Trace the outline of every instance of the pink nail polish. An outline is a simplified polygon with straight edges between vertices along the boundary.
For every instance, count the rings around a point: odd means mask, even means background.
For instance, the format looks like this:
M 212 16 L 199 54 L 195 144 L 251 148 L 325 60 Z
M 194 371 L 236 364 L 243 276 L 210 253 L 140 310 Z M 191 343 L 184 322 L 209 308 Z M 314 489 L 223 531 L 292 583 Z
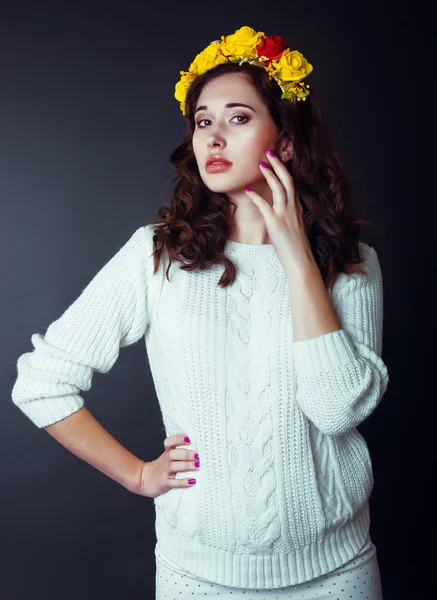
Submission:
M 187 436 L 185 436 L 184 441 L 188 443 L 192 443 L 190 441 L 190 438 Z
M 196 479 L 189 479 L 188 481 L 189 485 L 190 483 L 191 485 L 196 483 Z
M 270 148 L 267 152 L 268 155 L 274 157 L 275 155 L 274 151 L 271 149 Z
M 264 161 L 260 161 L 262 162 L 260 163 L 262 167 L 267 168 L 268 168 L 268 166 Z

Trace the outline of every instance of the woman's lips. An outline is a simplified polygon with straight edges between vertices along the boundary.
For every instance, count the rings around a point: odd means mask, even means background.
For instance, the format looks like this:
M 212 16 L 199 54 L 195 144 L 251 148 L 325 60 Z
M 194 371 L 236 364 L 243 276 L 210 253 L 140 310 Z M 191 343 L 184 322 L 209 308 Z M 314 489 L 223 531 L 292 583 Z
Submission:
M 223 171 L 232 166 L 232 163 L 227 162 L 225 163 L 210 163 L 210 164 L 206 166 L 206 170 L 211 173 Z

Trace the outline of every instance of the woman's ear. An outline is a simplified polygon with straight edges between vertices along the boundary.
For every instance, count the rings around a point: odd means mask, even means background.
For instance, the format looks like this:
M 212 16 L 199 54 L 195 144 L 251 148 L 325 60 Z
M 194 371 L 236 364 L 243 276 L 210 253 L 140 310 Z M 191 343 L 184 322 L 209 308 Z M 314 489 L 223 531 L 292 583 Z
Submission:
M 278 143 L 278 155 L 282 162 L 286 162 L 290 161 L 294 153 L 294 149 L 292 141 L 285 137 Z

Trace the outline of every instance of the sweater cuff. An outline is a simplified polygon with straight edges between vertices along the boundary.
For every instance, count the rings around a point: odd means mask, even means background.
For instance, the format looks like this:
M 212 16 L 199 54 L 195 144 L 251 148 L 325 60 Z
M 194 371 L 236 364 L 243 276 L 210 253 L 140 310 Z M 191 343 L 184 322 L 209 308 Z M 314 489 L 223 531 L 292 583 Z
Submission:
M 317 337 L 293 342 L 294 356 L 295 365 L 298 374 L 313 375 L 323 371 L 329 371 L 340 365 L 350 363 L 355 361 L 359 358 L 357 352 L 344 329 L 341 329 L 336 331 L 327 333 Z
M 84 406 L 84 399 L 79 395 L 68 395 L 59 397 L 33 399 L 30 401 L 19 403 L 18 408 L 39 428 L 45 427 L 63 419 L 77 411 Z

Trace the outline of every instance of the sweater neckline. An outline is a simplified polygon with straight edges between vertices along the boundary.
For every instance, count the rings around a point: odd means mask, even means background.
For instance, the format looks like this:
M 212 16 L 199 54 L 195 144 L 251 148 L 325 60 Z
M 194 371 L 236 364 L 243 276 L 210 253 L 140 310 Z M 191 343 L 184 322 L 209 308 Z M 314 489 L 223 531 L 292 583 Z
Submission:
M 227 244 L 229 248 L 239 249 L 246 250 L 252 250 L 260 252 L 265 250 L 269 250 L 273 249 L 273 244 L 269 243 L 262 244 L 238 242 L 227 238 Z
M 225 252 L 243 271 L 248 272 L 263 270 L 273 271 L 275 272 L 280 270 L 282 266 L 277 256 L 274 246 L 270 243 L 262 244 L 237 242 L 227 238 L 225 245 Z

